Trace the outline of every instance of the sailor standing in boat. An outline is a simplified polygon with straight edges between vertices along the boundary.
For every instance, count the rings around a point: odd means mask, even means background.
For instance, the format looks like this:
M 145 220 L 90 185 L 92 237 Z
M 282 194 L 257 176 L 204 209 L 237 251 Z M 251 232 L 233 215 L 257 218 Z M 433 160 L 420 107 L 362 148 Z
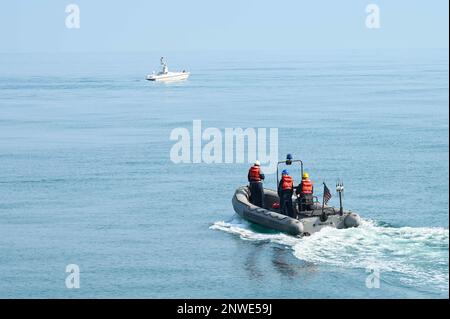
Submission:
M 278 193 L 280 200 L 280 205 L 281 213 L 290 217 L 294 218 L 296 217 L 294 213 L 293 206 L 292 198 L 294 187 L 294 182 L 292 177 L 290 176 L 288 171 L 285 168 L 282 172 L 282 177 L 279 183 L 278 188 Z
M 253 166 L 249 170 L 248 175 L 248 179 L 250 186 L 250 191 L 251 195 L 250 198 L 250 202 L 255 205 L 260 207 L 264 207 L 263 205 L 264 201 L 264 197 L 263 180 L 265 179 L 265 175 L 262 172 L 260 166 L 260 161 L 256 160 Z
M 296 193 L 299 197 L 300 204 L 299 206 L 299 210 L 302 211 L 308 211 L 313 210 L 313 193 L 314 189 L 312 181 L 309 179 L 309 175 L 306 171 L 303 174 L 301 183 L 297 186 Z

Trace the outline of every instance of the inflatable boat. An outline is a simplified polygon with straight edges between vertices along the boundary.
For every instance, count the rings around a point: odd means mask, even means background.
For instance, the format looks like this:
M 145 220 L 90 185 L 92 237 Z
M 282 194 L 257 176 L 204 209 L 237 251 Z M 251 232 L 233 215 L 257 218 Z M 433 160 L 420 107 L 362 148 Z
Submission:
M 316 198 L 310 210 L 306 211 L 300 211 L 300 205 L 299 200 L 294 194 L 292 198 L 294 211 L 296 218 L 290 217 L 282 214 L 278 205 L 280 200 L 277 191 L 264 188 L 264 202 L 262 208 L 251 203 L 250 198 L 251 195 L 249 186 L 241 186 L 236 190 L 232 200 L 232 204 L 235 211 L 242 218 L 256 224 L 296 236 L 307 236 L 319 231 L 325 227 L 333 227 L 339 229 L 358 227 L 360 224 L 360 216 L 356 213 L 348 210 L 344 210 L 342 206 L 342 197 L 340 196 L 340 207 L 338 208 L 321 203 Z M 286 163 L 290 165 L 294 162 L 301 162 L 301 171 L 303 175 L 303 163 L 299 160 L 289 160 L 280 162 L 279 164 Z M 337 183 L 337 191 L 341 196 L 343 189 L 343 185 Z M 277 171 L 277 181 L 278 179 L 278 169 Z
M 320 230 L 325 227 L 332 227 L 340 229 L 344 228 L 357 227 L 360 223 L 360 219 L 359 215 L 353 212 L 344 210 L 341 216 L 339 208 L 327 206 L 322 210 L 322 204 L 316 202 L 312 211 L 298 213 L 298 219 L 281 214 L 279 209 L 273 208 L 274 204 L 280 201 L 276 191 L 269 189 L 264 189 L 264 207 L 260 207 L 253 205 L 250 201 L 250 191 L 248 186 L 242 186 L 237 189 L 232 200 L 233 207 L 236 213 L 241 217 L 251 222 L 276 230 L 296 236 L 310 235 Z

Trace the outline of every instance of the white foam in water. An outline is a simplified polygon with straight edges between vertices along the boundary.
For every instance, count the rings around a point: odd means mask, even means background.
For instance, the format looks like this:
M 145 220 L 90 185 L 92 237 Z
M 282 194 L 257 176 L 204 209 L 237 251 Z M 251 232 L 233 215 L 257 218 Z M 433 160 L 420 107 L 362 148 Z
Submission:
M 273 242 L 281 244 L 290 246 L 295 245 L 298 239 L 294 237 L 287 235 L 283 233 L 270 234 L 260 233 L 255 232 L 249 229 L 250 225 L 249 223 L 241 219 L 236 218 L 228 222 L 223 221 L 219 221 L 210 226 L 210 229 L 221 230 L 233 234 L 237 235 L 241 238 L 245 240 L 256 241 L 262 241 Z
M 327 264 L 342 267 L 379 269 L 380 273 L 386 272 L 395 273 L 403 284 L 408 285 L 425 287 L 430 285 L 443 291 L 448 291 L 449 274 L 448 276 L 449 236 L 448 229 L 440 228 L 382 227 L 371 221 L 363 220 L 360 227 L 340 230 L 332 228 L 326 228 L 308 237 L 298 238 L 281 233 L 271 234 L 258 233 L 251 230 L 247 221 L 237 218 L 229 222 L 220 221 L 213 224 L 210 228 L 223 231 L 237 235 L 246 240 L 271 242 L 288 246 L 292 248 L 294 256 L 302 260 L 318 264 Z

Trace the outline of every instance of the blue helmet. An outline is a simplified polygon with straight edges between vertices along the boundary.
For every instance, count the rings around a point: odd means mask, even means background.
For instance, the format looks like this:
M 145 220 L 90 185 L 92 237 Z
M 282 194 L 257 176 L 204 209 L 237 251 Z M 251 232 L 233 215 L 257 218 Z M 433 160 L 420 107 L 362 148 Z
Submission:
M 282 171 L 282 175 L 287 174 L 285 175 L 289 175 L 289 173 L 287 169 L 285 169 Z
M 287 154 L 286 159 L 288 160 L 292 160 L 293 158 L 291 154 L 289 154 L 291 153 Z

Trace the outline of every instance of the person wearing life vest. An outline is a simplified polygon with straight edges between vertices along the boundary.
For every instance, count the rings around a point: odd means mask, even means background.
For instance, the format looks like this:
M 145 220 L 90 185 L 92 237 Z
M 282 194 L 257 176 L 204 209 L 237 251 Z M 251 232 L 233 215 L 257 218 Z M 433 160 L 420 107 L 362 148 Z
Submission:
M 282 177 L 279 183 L 278 188 L 278 193 L 280 200 L 280 205 L 281 213 L 290 217 L 295 218 L 293 207 L 292 197 L 294 189 L 294 183 L 293 179 L 289 174 L 289 173 L 286 169 L 282 171 Z
M 314 187 L 312 182 L 309 178 L 309 174 L 305 171 L 303 174 L 301 183 L 297 186 L 296 193 L 299 197 L 300 203 L 300 208 L 299 206 L 300 211 L 305 211 L 314 209 L 313 208 L 313 197 Z
M 265 175 L 262 172 L 260 166 L 260 161 L 256 160 L 254 164 L 249 170 L 248 175 L 248 179 L 250 191 L 250 202 L 255 205 L 260 207 L 264 207 L 264 197 L 263 180 L 265 179 Z

